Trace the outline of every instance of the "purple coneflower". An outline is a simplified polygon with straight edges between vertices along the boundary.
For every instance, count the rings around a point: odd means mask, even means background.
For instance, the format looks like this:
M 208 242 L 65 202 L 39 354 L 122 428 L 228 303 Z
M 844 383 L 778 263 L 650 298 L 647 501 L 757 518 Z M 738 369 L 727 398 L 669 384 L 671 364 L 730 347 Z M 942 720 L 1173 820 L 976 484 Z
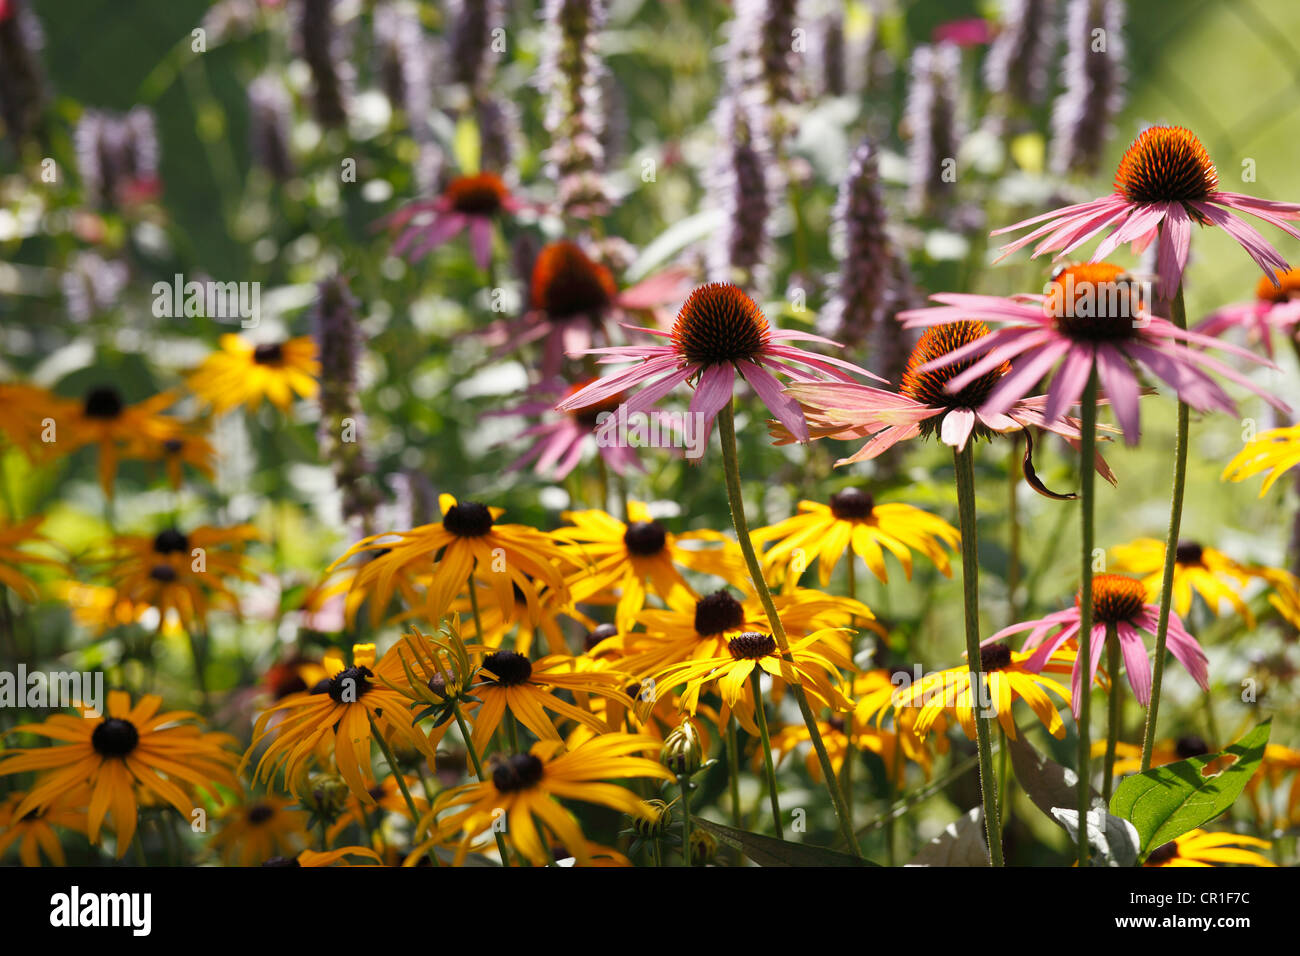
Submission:
M 992 236 L 1012 232 L 1042 222 L 1028 234 L 1002 247 L 999 260 L 1038 240 L 1032 256 L 1055 251 L 1060 257 L 1084 245 L 1110 227 L 1113 231 L 1097 248 L 1092 261 L 1100 262 L 1123 243 L 1129 241 L 1138 253 L 1163 229 L 1157 265 L 1164 295 L 1171 296 L 1180 285 L 1189 252 L 1192 224 L 1220 226 L 1247 251 L 1267 275 L 1289 268 L 1285 259 L 1253 227 L 1234 213 L 1247 213 L 1273 225 L 1300 240 L 1300 232 L 1285 221 L 1300 219 L 1300 205 L 1271 201 L 1220 190 L 1216 168 L 1198 138 L 1184 127 L 1151 126 L 1142 132 L 1127 149 L 1118 166 L 1113 194 L 1087 202 L 1063 207 L 994 231 Z
M 982 416 L 1005 415 L 1060 362 L 1049 389 L 1043 415 L 1052 421 L 1081 399 L 1094 366 L 1130 446 L 1139 442 L 1139 381 L 1132 363 L 1138 363 L 1169 385 L 1187 405 L 1202 411 L 1216 409 L 1235 414 L 1235 404 L 1208 373 L 1214 372 L 1251 390 L 1285 413 L 1288 406 L 1225 364 L 1195 349 L 1168 347 L 1177 342 L 1219 349 L 1264 364 L 1269 364 L 1242 349 L 1197 333 L 1182 330 L 1166 319 L 1153 316 L 1139 294 L 1138 283 L 1116 266 L 1097 262 L 1057 269 L 1047 295 L 1022 295 L 1014 298 L 946 293 L 930 297 L 941 305 L 902 312 L 898 317 L 909 327 L 937 326 L 971 319 L 997 323 L 1000 328 L 923 366 L 921 372 L 980 356 L 946 385 L 954 393 L 1006 362 L 1014 361 L 1013 369 L 992 389 L 979 409 Z
M 592 377 L 561 390 L 562 382 L 553 383 L 538 390 L 541 395 L 536 399 L 492 414 L 503 415 L 548 416 L 546 420 L 530 427 L 517 436 L 517 440 L 532 438 L 536 440 L 528 451 L 509 465 L 506 470 L 512 472 L 532 462 L 537 475 L 559 482 L 563 480 L 580 462 L 586 449 L 594 444 L 602 458 L 615 474 L 622 475 L 633 469 L 644 470 L 634 448 L 623 444 L 598 441 L 594 433 L 604 412 L 613 413 L 626 397 L 626 393 L 618 393 L 592 405 L 577 407 L 560 416 L 553 415 L 557 397 L 567 397 L 576 394 L 597 380 Z
M 1251 339 L 1260 341 L 1269 357 L 1273 357 L 1272 333 L 1275 329 L 1289 339 L 1293 338 L 1300 323 L 1300 268 L 1286 271 L 1278 270 L 1271 279 L 1266 277 L 1259 280 L 1254 301 L 1227 305 L 1214 312 L 1196 327 L 1195 331 L 1203 335 L 1218 336 L 1229 328 L 1240 327 L 1246 330 Z
M 409 203 L 381 223 L 402 232 L 391 250 L 396 255 L 404 255 L 410 260 L 416 260 L 467 229 L 475 261 L 481 269 L 487 269 L 491 262 L 493 221 L 502 213 L 515 213 L 528 205 L 513 195 L 500 176 L 490 172 L 482 172 L 474 175 L 463 175 L 451 179 L 438 197 Z
M 689 411 L 705 416 L 704 438 L 710 436 L 715 416 L 732 399 L 736 372 L 743 376 L 766 405 L 799 441 L 809 441 L 808 426 L 796 401 L 783 393 L 781 384 L 769 368 L 800 382 L 822 379 L 853 380 L 848 371 L 879 380 L 874 374 L 840 359 L 823 356 L 786 344 L 793 340 L 807 340 L 835 346 L 834 342 L 811 333 L 773 329 L 756 303 L 737 286 L 714 282 L 694 290 L 681 308 L 671 332 L 646 328 L 638 331 L 670 339 L 670 344 L 655 346 L 623 346 L 588 350 L 602 355 L 601 364 L 639 360 L 639 365 L 594 382 L 555 406 L 562 412 L 592 405 L 639 385 L 647 385 L 626 403 L 627 414 L 644 412 L 682 383 L 696 384 Z
M 1152 676 L 1148 652 L 1140 632 L 1157 633 L 1160 608 L 1146 602 L 1146 587 L 1141 581 L 1120 574 L 1100 574 L 1093 577 L 1091 590 L 1093 615 L 1090 646 L 1089 687 L 1095 679 L 1109 626 L 1115 628 L 1130 684 L 1138 701 L 1146 708 L 1151 700 Z M 1078 636 L 1081 627 L 1079 601 L 1076 596 L 1076 605 L 1035 620 L 1016 624 L 1002 630 L 983 642 L 987 645 L 1024 631 L 1030 632 L 1021 650 L 1038 649 L 1026 666 L 1032 669 L 1041 668 L 1059 647 Z M 1202 688 L 1208 691 L 1208 659 L 1197 641 L 1186 629 L 1178 615 L 1170 613 L 1168 624 L 1168 649 Z M 1083 661 L 1080 654 L 1075 661 L 1072 682 L 1072 708 L 1077 719 L 1080 715 Z

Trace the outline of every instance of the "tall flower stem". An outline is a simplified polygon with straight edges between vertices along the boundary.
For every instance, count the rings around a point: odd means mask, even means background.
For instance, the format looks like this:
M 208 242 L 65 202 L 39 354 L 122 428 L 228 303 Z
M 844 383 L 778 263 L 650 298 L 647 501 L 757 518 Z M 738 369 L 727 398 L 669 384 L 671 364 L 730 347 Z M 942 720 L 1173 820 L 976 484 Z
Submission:
M 765 772 L 767 779 L 769 801 L 773 819 L 774 831 L 779 838 L 783 838 L 783 829 L 767 722 L 764 702 L 762 697 L 760 675 L 761 669 L 755 666 L 750 675 L 752 692 L 754 697 L 754 709 L 763 749 Z
M 692 786 L 689 774 L 677 774 L 677 782 L 682 801 L 683 817 L 682 825 L 683 853 L 683 865 L 689 867 L 693 866 L 691 843 L 691 824 L 690 791 Z
M 387 762 L 411 815 L 413 826 L 418 826 L 421 817 L 415 805 L 404 776 L 394 755 L 375 722 L 373 717 L 368 717 L 372 733 Z M 428 855 L 434 867 L 439 867 L 440 863 L 437 858 L 436 851 L 431 848 Z M 365 810 L 364 805 L 361 809 L 364 815 Z
M 724 475 L 735 531 L 751 578 L 772 628 L 772 635 L 784 660 L 791 661 L 789 643 L 766 581 L 749 533 L 741 487 L 732 403 L 726 403 L 717 416 L 724 463 Z M 790 682 L 789 687 L 798 705 L 820 764 L 824 781 L 833 803 L 842 836 L 853 855 L 860 858 L 861 854 L 855 835 L 849 821 L 848 812 L 832 765 L 806 694 L 800 682 Z
M 1174 469 L 1169 522 L 1163 568 L 1150 703 L 1145 727 L 1141 760 L 1141 771 L 1150 769 L 1156 733 L 1158 712 L 1166 654 L 1166 647 L 1178 542 L 1180 537 L 1186 478 L 1189 424 L 1189 407 L 1181 401 L 1178 406 Z M 1171 319 L 1179 329 L 1186 329 L 1187 325 L 1182 286 L 1180 282 L 1173 299 Z
M 841 788 L 845 801 L 849 826 L 853 826 L 854 811 L 853 796 L 853 775 L 854 755 L 852 727 L 853 713 L 845 716 L 845 733 L 847 741 L 844 764 L 841 774 Z M 857 599 L 855 556 L 851 549 L 847 556 L 847 592 L 851 599 Z M 856 630 L 857 624 L 855 616 L 849 622 L 854 631 L 849 637 L 850 660 L 856 664 L 856 656 L 858 644 Z
M 1090 801 L 1089 771 L 1091 755 L 1090 716 L 1093 607 L 1092 594 L 1092 567 L 1094 543 L 1095 465 L 1098 375 L 1094 364 L 1082 397 L 1081 414 L 1080 470 L 1081 540 L 1079 649 L 1076 667 L 1081 669 L 1079 715 L 1077 723 L 1078 827 L 1078 866 L 1088 866 L 1087 817 Z
M 954 450 L 963 565 L 963 586 L 966 648 L 975 715 L 976 735 L 982 805 L 991 864 L 999 867 L 1004 865 L 1001 837 L 1001 829 L 992 759 L 990 720 L 984 703 L 988 698 L 987 693 L 979 691 L 983 681 L 981 655 L 978 598 L 978 544 L 976 521 L 973 455 L 973 440 L 962 450 Z
M 479 755 L 476 750 L 472 741 L 472 736 L 463 716 L 459 702 L 453 702 L 452 707 L 458 728 L 465 743 L 467 752 L 478 779 L 482 783 L 487 782 Z M 493 827 L 493 833 L 503 867 L 507 867 L 511 865 L 509 856 L 501 833 Z
M 1013 433 L 1010 444 L 1011 448 L 1007 467 L 1008 471 L 1008 549 L 1006 586 L 1011 624 L 1020 620 L 1016 594 L 1020 584 L 1021 527 L 1018 498 L 1018 488 L 1022 474 L 1020 458 L 1020 433 Z
M 1118 676 L 1121 654 L 1115 624 L 1108 624 L 1106 638 L 1107 660 L 1107 669 L 1110 679 L 1108 723 L 1106 747 L 1104 761 L 1103 792 L 1103 800 L 1108 806 L 1112 792 L 1116 751 L 1121 721 L 1121 695 L 1119 691 Z

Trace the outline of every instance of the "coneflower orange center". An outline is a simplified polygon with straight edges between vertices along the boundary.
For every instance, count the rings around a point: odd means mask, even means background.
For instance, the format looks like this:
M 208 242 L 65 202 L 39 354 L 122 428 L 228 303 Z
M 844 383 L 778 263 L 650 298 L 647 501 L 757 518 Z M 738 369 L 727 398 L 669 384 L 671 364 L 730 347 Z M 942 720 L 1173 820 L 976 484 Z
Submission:
M 1257 284 L 1256 295 L 1259 300 L 1276 303 L 1283 303 L 1300 297 L 1300 267 L 1286 271 L 1276 270 L 1272 279 L 1266 276 L 1261 278 Z
M 485 505 L 475 502 L 461 502 L 448 509 L 443 518 L 443 526 L 445 530 L 460 537 L 480 537 L 486 535 L 491 531 L 493 520 L 491 512 Z
M 829 506 L 834 517 L 843 520 L 863 520 L 870 517 L 874 509 L 874 498 L 869 492 L 852 486 L 832 495 L 829 501 Z
M 517 754 L 499 761 L 493 769 L 492 777 L 494 785 L 499 792 L 512 792 L 530 788 L 540 782 L 544 773 L 544 765 L 539 758 L 531 754 Z
M 1203 201 L 1218 188 L 1217 171 L 1202 143 L 1191 131 L 1181 127 L 1152 126 L 1143 131 L 1130 146 L 1120 161 L 1115 178 L 1115 189 L 1132 203 L 1143 203 Z
M 525 683 L 532 676 L 532 666 L 528 657 L 513 651 L 503 650 L 487 655 L 483 661 L 483 667 L 496 676 L 496 683 L 505 686 L 513 686 Z
M 1006 362 L 979 377 L 954 394 L 946 390 L 947 383 L 974 364 L 979 357 L 964 360 L 939 368 L 922 372 L 920 368 L 930 362 L 988 335 L 988 325 L 978 321 L 960 321 L 930 328 L 925 331 L 911 353 L 901 380 L 900 392 L 924 405 L 947 408 L 975 408 L 981 406 L 997 384 L 1011 368 Z
M 124 757 L 133 751 L 139 743 L 139 734 L 137 728 L 128 720 L 110 717 L 101 722 L 92 733 L 91 742 L 93 749 L 102 756 L 111 757 Z
M 614 413 L 626 398 L 628 392 L 621 392 L 595 403 L 570 410 L 569 415 L 586 428 L 595 429 L 599 423 L 599 418 L 602 413 L 607 412 Z M 571 386 L 565 393 L 564 398 L 569 398 L 597 380 L 596 378 L 589 378 Z
M 697 602 L 694 619 L 694 628 L 699 636 L 708 637 L 738 628 L 743 624 L 744 618 L 743 606 L 725 590 L 719 590 L 704 597 Z
M 1098 624 L 1113 624 L 1133 620 L 1145 607 L 1146 590 L 1141 581 L 1124 575 L 1107 573 L 1094 576 L 1092 586 L 1094 620 Z
M 777 645 L 772 635 L 759 632 L 746 632 L 728 641 L 728 649 L 733 659 L 738 660 L 746 659 L 757 660 L 775 653 Z
M 602 265 L 591 260 L 575 242 L 563 240 L 546 245 L 539 253 L 533 269 L 531 284 L 531 300 L 533 308 L 545 310 L 552 319 L 565 319 L 582 315 L 595 316 L 607 308 L 617 294 L 617 286 L 610 271 Z
M 1046 315 L 1054 320 L 1057 328 L 1073 338 L 1091 341 L 1126 339 L 1133 336 L 1145 312 L 1141 284 L 1120 267 L 1107 263 L 1081 263 L 1056 268 L 1047 287 L 1044 308 Z
M 443 195 L 454 211 L 465 214 L 486 216 L 498 212 L 509 192 L 503 181 L 496 174 L 485 172 L 480 174 L 457 177 L 446 186 Z
M 666 533 L 664 529 L 657 521 L 638 521 L 629 523 L 624 535 L 624 542 L 627 549 L 630 554 L 641 557 L 651 557 L 660 553 L 666 545 Z
M 111 420 L 120 416 L 126 406 L 119 391 L 111 386 L 102 385 L 94 387 L 87 391 L 84 398 L 84 413 L 87 418 L 106 420 Z
M 759 306 L 737 286 L 725 283 L 711 283 L 695 289 L 683 304 L 672 330 L 672 340 L 676 349 L 688 363 L 706 365 L 756 359 L 770 342 L 771 330 Z

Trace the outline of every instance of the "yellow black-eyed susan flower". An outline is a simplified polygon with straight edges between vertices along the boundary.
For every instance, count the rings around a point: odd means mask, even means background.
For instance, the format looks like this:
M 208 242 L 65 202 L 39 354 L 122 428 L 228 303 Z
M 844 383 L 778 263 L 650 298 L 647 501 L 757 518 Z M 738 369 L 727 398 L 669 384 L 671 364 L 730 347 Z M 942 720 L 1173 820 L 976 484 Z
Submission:
M 218 831 L 211 839 L 211 845 L 218 850 L 227 865 L 255 866 L 274 856 L 293 856 L 307 845 L 309 814 L 293 808 L 292 800 L 266 795 L 248 799 L 230 807 L 221 814 Z
M 1219 832 L 1208 832 L 1202 829 L 1194 829 L 1151 851 L 1143 863 L 1143 867 L 1210 867 L 1223 864 L 1231 864 L 1262 867 L 1273 867 L 1277 865 L 1259 853 L 1246 847 L 1266 849 L 1271 846 L 1269 841 L 1242 834 Z
M 320 389 L 317 381 L 320 371 L 316 343 L 307 336 L 254 345 L 234 333 L 221 336 L 218 350 L 209 355 L 186 380 L 186 385 L 203 403 L 219 414 L 240 406 L 257 409 L 264 398 L 283 412 L 289 409 L 295 394 L 304 399 L 314 398 Z

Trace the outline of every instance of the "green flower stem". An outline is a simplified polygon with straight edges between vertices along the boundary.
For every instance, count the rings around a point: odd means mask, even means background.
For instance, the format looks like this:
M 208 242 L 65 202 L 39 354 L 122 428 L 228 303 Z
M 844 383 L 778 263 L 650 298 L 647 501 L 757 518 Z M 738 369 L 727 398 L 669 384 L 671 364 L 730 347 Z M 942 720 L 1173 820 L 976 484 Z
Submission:
M 373 718 L 368 714 L 368 719 L 372 733 L 387 762 L 411 815 L 413 826 L 418 826 L 421 816 L 416 807 L 398 763 Z M 431 849 L 428 854 L 432 864 L 436 867 L 440 866 L 435 851 Z
M 791 660 L 788 640 L 777 612 L 749 533 L 742 494 L 732 404 L 727 402 L 717 416 L 724 463 L 724 474 L 735 531 L 753 583 L 765 610 L 781 655 L 787 661 Z M 821 767 L 824 781 L 832 800 L 843 839 L 855 857 L 861 857 L 861 852 L 849 821 L 847 808 L 839 788 L 836 776 L 803 687 L 798 683 L 791 683 L 789 687 L 799 707 Z
M 848 824 L 852 828 L 854 815 L 853 790 L 854 751 L 852 735 L 852 726 L 853 714 L 849 713 L 845 718 L 845 733 L 847 742 L 844 763 L 841 774 L 840 785 L 844 797 L 848 818 Z M 850 548 L 847 557 L 847 590 L 849 598 L 857 600 L 856 580 L 855 555 Z M 857 624 L 855 616 L 850 623 L 855 632 L 849 636 L 850 661 L 855 661 L 858 643 L 856 630 Z
M 691 825 L 690 794 L 691 784 L 689 774 L 677 774 L 677 781 L 682 802 L 683 816 L 682 824 L 683 856 L 684 866 L 689 867 L 693 866 L 691 844 Z
M 765 770 L 767 779 L 769 800 L 772 814 L 774 831 L 778 837 L 783 839 L 783 829 L 767 722 L 764 702 L 762 696 L 760 679 L 761 669 L 755 664 L 750 674 L 751 685 L 754 701 L 754 709 L 763 749 Z
M 966 647 L 972 694 L 975 700 L 974 711 L 982 804 L 991 865 L 997 867 L 1004 866 L 995 777 L 993 773 L 990 717 L 986 716 L 981 701 L 987 699 L 987 693 L 977 693 L 983 682 L 981 661 L 978 588 L 978 545 L 976 518 L 973 455 L 973 441 L 968 441 L 964 450 L 954 450 L 963 565 L 963 586 Z
M 458 701 L 452 701 L 452 708 L 459 730 L 465 742 L 466 748 L 476 775 L 481 783 L 485 783 L 489 780 L 484 773 L 480 757 L 474 746 L 471 733 L 467 726 Z M 510 860 L 504 840 L 500 832 L 493 827 L 493 833 L 503 867 L 511 866 Z
M 1163 569 L 1150 703 L 1145 727 L 1140 770 L 1150 769 L 1156 734 L 1158 712 L 1166 654 L 1166 648 L 1177 548 L 1181 530 L 1181 520 L 1184 500 L 1188 447 L 1189 409 L 1186 403 L 1180 402 L 1178 407 L 1174 470 L 1169 523 Z M 1186 329 L 1187 325 L 1181 282 L 1173 298 L 1171 320 L 1180 329 Z
M 1110 677 L 1108 724 L 1106 748 L 1104 762 L 1103 791 L 1103 801 L 1108 805 L 1112 794 L 1117 741 L 1120 732 L 1122 699 L 1119 689 L 1118 678 L 1121 656 L 1117 633 L 1116 624 L 1107 624 L 1106 648 L 1107 652 L 1107 670 Z
M 1021 526 L 1018 499 L 1018 489 L 1022 473 L 1020 457 L 1021 451 L 1020 433 L 1013 433 L 1010 443 L 1011 447 L 1007 466 L 1008 474 L 1008 567 L 1006 584 L 1009 609 L 1010 623 L 1017 623 L 1020 619 L 1016 593 L 1020 585 Z
M 1083 394 L 1081 406 L 1080 484 L 1081 524 L 1080 616 L 1079 645 L 1076 667 L 1081 667 L 1077 760 L 1078 782 L 1078 866 L 1088 866 L 1089 851 L 1086 822 L 1090 801 L 1089 773 L 1091 754 L 1090 729 L 1091 669 L 1091 639 L 1093 619 L 1092 592 L 1092 566 L 1094 542 L 1095 462 L 1098 378 L 1094 364 Z

